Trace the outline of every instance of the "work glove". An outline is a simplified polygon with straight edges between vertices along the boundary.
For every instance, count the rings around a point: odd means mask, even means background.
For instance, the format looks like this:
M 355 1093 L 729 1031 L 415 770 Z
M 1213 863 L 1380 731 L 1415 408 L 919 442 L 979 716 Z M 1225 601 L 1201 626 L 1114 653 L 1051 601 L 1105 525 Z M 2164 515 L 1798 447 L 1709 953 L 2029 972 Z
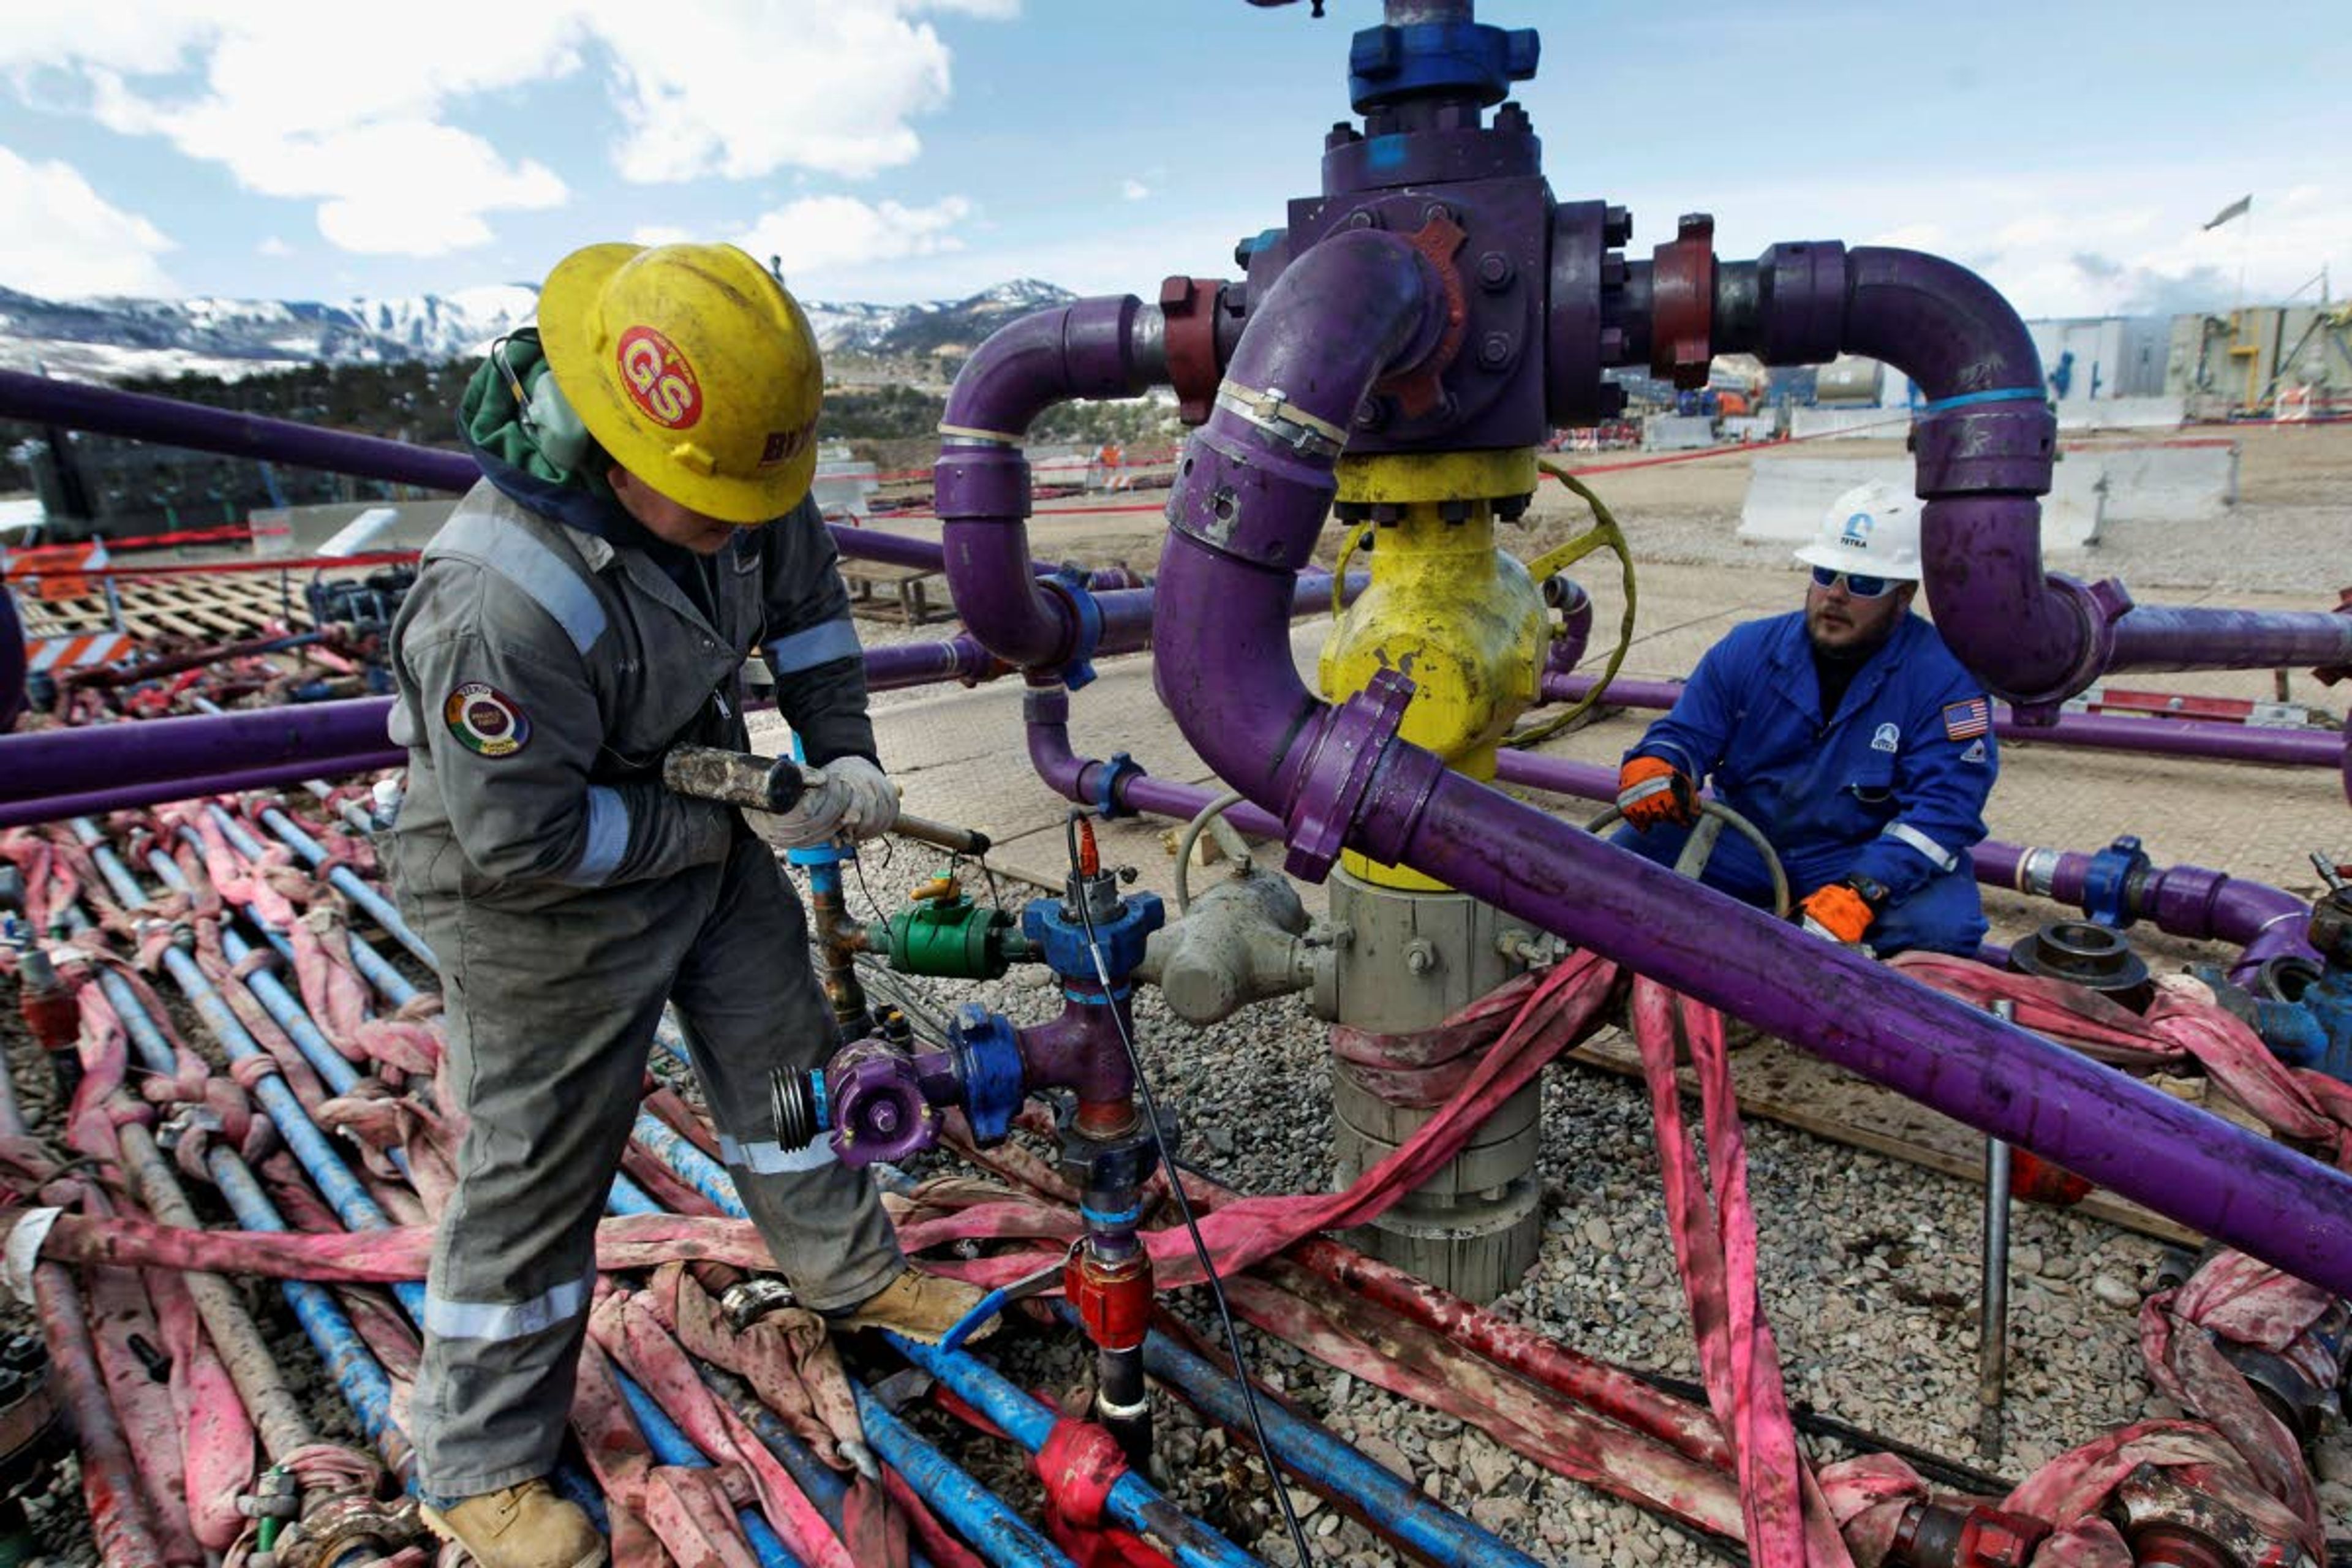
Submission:
M 1616 803 L 1627 823 L 1638 829 L 1646 831 L 1668 824 L 1689 826 L 1696 820 L 1696 787 L 1690 777 L 1661 758 L 1639 754 L 1627 760 L 1621 770 Z
M 1868 900 L 1855 889 L 1843 881 L 1823 886 L 1806 897 L 1798 907 L 1804 930 L 1845 945 L 1858 944 L 1876 914 Z
M 845 794 L 845 802 L 838 830 L 859 841 L 879 837 L 893 828 L 900 814 L 898 788 L 877 763 L 861 755 L 850 754 L 826 764 L 827 789 L 838 784 Z

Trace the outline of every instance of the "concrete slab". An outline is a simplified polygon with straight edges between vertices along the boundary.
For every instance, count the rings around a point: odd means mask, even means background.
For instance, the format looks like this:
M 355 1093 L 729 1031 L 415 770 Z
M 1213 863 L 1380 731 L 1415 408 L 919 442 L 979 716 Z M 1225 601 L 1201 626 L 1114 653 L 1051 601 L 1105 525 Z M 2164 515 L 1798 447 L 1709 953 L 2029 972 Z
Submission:
M 2138 396 L 2063 402 L 2058 408 L 2061 432 L 2099 429 L 2178 429 L 2186 420 L 2185 398 L 2179 396 Z
M 1819 438 L 1838 436 L 1856 436 L 1900 442 L 1907 433 L 1912 416 L 1906 407 L 1867 406 L 1864 407 L 1802 407 L 1790 409 L 1790 437 L 1795 439 Z
M 1682 450 L 1704 448 L 1715 445 L 1717 439 L 1712 417 L 1695 416 L 1659 416 L 1648 418 L 1643 424 L 1643 446 L 1646 450 Z
M 2105 472 L 2105 520 L 2111 523 L 2218 521 L 2238 501 L 2241 443 L 2222 438 L 2194 439 L 2067 451 L 2062 468 L 2083 460 L 2097 463 Z
M 1812 538 L 1822 517 L 1838 497 L 1856 485 L 1875 481 L 1907 489 L 1914 481 L 1914 465 L 1906 456 L 1879 458 L 1779 458 L 1754 463 L 1738 531 L 1741 539 L 1796 542 Z M 2079 552 L 2095 543 L 2107 501 L 2106 471 L 2099 459 L 2070 460 L 2057 465 L 2052 494 L 2043 499 L 2042 544 L 2046 552 Z

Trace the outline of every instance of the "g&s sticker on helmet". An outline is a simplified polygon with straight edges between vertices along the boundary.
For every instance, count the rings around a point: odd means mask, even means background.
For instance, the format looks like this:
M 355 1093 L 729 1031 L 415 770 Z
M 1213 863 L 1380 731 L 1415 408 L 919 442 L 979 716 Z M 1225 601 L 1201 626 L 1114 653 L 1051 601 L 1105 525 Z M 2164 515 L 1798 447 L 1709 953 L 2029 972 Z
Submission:
M 503 758 L 521 751 L 530 736 L 530 721 L 511 698 L 485 682 L 468 682 L 457 687 L 445 700 L 443 710 L 446 724 L 463 746 L 488 758 Z
M 616 359 L 624 387 L 635 405 L 649 418 L 669 429 L 684 429 L 696 424 L 703 408 L 698 380 L 687 358 L 664 334 L 652 327 L 640 325 L 625 330 L 617 342 Z

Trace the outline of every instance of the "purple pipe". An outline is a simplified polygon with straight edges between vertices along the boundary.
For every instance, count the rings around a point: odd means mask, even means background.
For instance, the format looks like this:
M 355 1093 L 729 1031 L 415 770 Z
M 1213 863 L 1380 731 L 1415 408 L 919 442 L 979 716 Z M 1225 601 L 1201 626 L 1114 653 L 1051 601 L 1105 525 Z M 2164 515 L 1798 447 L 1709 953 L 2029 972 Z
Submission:
M 1113 801 L 1122 810 L 1186 820 L 1195 815 L 1221 792 L 1154 777 L 1131 765 L 1122 767 L 1075 755 L 1067 732 L 1068 693 L 1059 683 L 1034 685 L 1025 695 L 1024 707 L 1028 752 L 1037 773 L 1054 791 L 1080 805 L 1100 805 L 1106 768 L 1112 769 Z M 1279 840 L 1284 834 L 1281 821 L 1255 805 L 1243 804 L 1228 809 L 1227 817 L 1238 830 L 1260 838 Z
M 1842 350 L 1884 360 L 1910 374 L 1930 401 L 1914 426 L 1926 587 L 1939 631 L 1964 664 L 2002 697 L 2027 710 L 2054 706 L 2112 668 L 2275 668 L 2296 664 L 2340 664 L 2352 655 L 2352 623 L 2327 612 L 2266 614 L 2200 609 L 2136 609 L 2119 581 L 2090 585 L 2042 570 L 2038 497 L 2048 492 L 2056 437 L 2037 353 L 2014 309 L 1981 279 L 1956 263 L 1909 250 L 1804 244 L 1775 247 L 1755 263 L 1759 309 L 1728 316 L 1716 352 L 1756 351 L 1772 364 L 1817 363 Z
M 2048 725 L 2023 724 L 2012 717 L 1996 719 L 1995 731 L 2002 742 L 2340 770 L 2346 763 L 2347 736 L 2341 732 L 2094 714 L 2065 714 Z M 1681 694 L 1682 683 L 1620 679 L 1611 682 L 1605 701 L 1612 705 L 1637 709 L 1669 710 Z M 1546 701 L 1572 701 L 1582 698 L 1596 682 L 1591 676 L 1546 674 L 1541 684 Z
M 216 715 L 142 721 L 30 732 L 0 739 L 0 800 L 16 800 L 207 776 L 273 764 L 382 752 L 385 747 L 389 699 L 357 699 Z
M 934 510 L 940 518 L 947 571 L 957 610 L 972 635 L 1005 662 L 1024 668 L 1058 668 L 1081 652 L 1081 612 L 1071 595 L 1031 572 L 1025 521 L 1032 510 L 1029 466 L 1019 444 L 1037 414 L 1071 398 L 1114 398 L 1133 395 L 1166 378 L 1164 354 L 1156 351 L 1160 316 L 1131 296 L 1085 300 L 1022 317 L 991 335 L 959 374 L 942 416 L 943 448 L 934 471 Z
M 1172 528 L 1160 570 L 1156 667 L 1161 696 L 1189 741 L 1225 780 L 1286 818 L 1295 869 L 1324 873 L 1343 844 L 1384 863 L 1407 865 L 2079 1173 L 2259 1258 L 2341 1293 L 2352 1293 L 2352 1179 L 1687 880 L 1446 769 L 1434 754 L 1395 739 L 1410 684 L 1386 675 L 1339 710 L 1317 702 L 1283 653 L 1288 574 L 1305 561 L 1333 491 L 1331 459 L 1278 442 L 1222 405 L 1190 441 L 1169 510 Z M 1323 241 L 1293 264 L 1257 306 L 1234 353 L 1229 385 L 1282 388 L 1316 416 L 1342 424 L 1427 310 L 1425 287 L 1392 262 L 1387 236 L 1360 229 Z
M 842 557 L 938 571 L 945 569 L 945 542 L 841 523 L 827 524 Z M 1097 591 L 1131 589 L 1144 585 L 1139 577 L 1124 569 L 1110 567 L 1091 572 L 1088 587 Z M 1029 563 L 1033 576 L 1053 577 L 1061 568 L 1034 559 Z
M 24 710 L 27 658 L 26 644 L 12 593 L 0 583 L 0 735 L 11 730 Z
M 200 776 L 160 779 L 88 791 L 0 804 L 0 828 L 91 816 L 176 801 L 232 795 L 306 781 L 403 766 L 407 753 L 395 747 L 341 756 L 314 758 Z
M 1122 1025 L 1132 1030 L 1129 1000 L 1119 999 L 1107 1005 L 1066 1002 L 1064 1013 L 1042 1025 L 1020 1028 L 1015 1034 L 1028 1089 L 1051 1087 L 1073 1089 L 1083 1107 L 1123 1107 L 1134 1091 L 1132 1072 L 1118 1030 Z

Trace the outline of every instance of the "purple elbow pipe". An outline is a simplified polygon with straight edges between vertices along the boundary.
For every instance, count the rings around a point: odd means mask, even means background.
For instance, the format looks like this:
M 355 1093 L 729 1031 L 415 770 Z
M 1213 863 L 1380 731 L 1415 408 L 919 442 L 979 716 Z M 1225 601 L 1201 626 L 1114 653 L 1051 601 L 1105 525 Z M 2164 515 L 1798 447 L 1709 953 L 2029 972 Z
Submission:
M 1132 765 L 1122 766 L 1075 755 L 1067 732 L 1069 696 L 1058 683 L 1034 686 L 1025 694 L 1024 709 L 1028 752 L 1039 777 L 1059 795 L 1080 805 L 1101 805 L 1108 769 L 1113 804 L 1118 809 L 1184 820 L 1195 815 L 1221 792 L 1156 778 Z M 1259 807 L 1245 804 L 1228 809 L 1227 817 L 1238 830 L 1256 837 L 1279 840 L 1284 832 L 1280 820 Z
M 1131 296 L 1087 300 L 1024 316 L 992 333 L 958 375 L 941 420 L 942 451 L 934 471 L 934 510 L 940 518 L 946 570 L 957 610 L 972 635 L 1004 662 L 1024 669 L 1057 668 L 1081 653 L 1082 622 L 1077 604 L 1060 585 L 1038 581 L 1032 569 L 1025 524 L 1032 509 L 1029 466 L 1019 446 L 1034 416 L 1062 400 L 1132 396 L 1165 377 L 1164 359 L 1151 352 L 1158 316 Z
M 1171 504 L 1155 665 L 1160 693 L 1189 741 L 1227 782 L 1286 817 L 1294 868 L 1326 870 L 1342 843 L 1385 863 L 1404 864 L 1755 1024 L 1989 1133 L 2023 1146 L 2195 1228 L 2340 1293 L 2352 1293 L 2352 1178 L 2244 1131 L 1595 838 L 1445 768 L 1435 755 L 1395 739 L 1407 688 L 1386 677 L 1336 711 L 1313 700 L 1283 651 L 1289 575 L 1305 561 L 1333 491 L 1330 462 L 1246 421 L 1223 404 L 1191 439 Z M 1422 285 L 1384 266 L 1383 235 L 1349 230 L 1296 260 L 1256 309 L 1235 350 L 1227 384 L 1247 391 L 1273 386 L 1341 430 L 1386 359 L 1421 320 Z

